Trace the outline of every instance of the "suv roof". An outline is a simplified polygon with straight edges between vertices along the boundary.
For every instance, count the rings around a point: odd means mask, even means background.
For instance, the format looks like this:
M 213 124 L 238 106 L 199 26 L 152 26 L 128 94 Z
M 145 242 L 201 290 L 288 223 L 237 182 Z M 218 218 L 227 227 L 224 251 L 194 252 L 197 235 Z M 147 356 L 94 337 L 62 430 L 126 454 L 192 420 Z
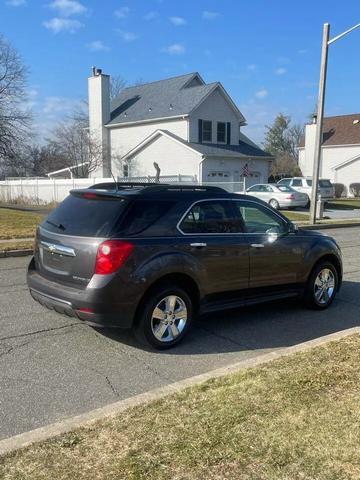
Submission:
M 214 196 L 236 196 L 237 198 L 241 195 L 237 194 L 231 193 L 222 188 L 214 186 L 191 185 L 161 184 L 108 182 L 110 183 L 103 183 L 95 184 L 85 189 L 79 189 L 71 190 L 70 193 L 79 195 L 89 193 L 93 193 L 99 195 L 127 198 L 135 196 L 161 196 L 174 198 L 174 196 L 184 199 L 188 197 L 193 197 Z

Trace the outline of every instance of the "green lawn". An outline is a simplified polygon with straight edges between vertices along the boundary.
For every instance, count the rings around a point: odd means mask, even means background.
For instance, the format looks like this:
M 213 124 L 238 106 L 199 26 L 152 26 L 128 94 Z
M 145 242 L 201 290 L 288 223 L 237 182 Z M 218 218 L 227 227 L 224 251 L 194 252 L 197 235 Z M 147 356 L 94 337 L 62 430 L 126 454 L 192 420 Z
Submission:
M 289 219 L 289 220 L 294 221 L 304 221 L 304 222 L 309 220 L 309 214 L 307 213 L 299 213 L 295 211 L 287 210 L 281 210 L 281 213 Z
M 327 203 L 327 208 L 336 209 L 343 210 L 341 209 L 349 210 L 360 209 L 360 199 L 338 199 Z
M 360 478 L 360 336 L 355 335 L 336 342 L 200 385 L 145 406 L 133 408 L 113 419 L 109 419 L 51 440 L 34 445 L 0 459 L 0 477 L 9 480 L 87 479 L 110 480 L 228 479 L 235 480 L 356 480 Z
M 37 213 L 3 208 L 0 208 L 0 239 L 25 238 L 34 236 L 36 227 L 40 223 L 41 223 L 45 215 Z

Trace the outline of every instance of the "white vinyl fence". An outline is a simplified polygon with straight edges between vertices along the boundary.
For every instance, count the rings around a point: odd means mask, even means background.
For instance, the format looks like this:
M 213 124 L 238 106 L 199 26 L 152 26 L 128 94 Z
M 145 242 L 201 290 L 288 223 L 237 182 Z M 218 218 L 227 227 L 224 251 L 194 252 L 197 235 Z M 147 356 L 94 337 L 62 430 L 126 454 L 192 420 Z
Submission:
M 80 188 L 86 188 L 96 183 L 113 182 L 112 178 L 99 178 L 74 179 L 44 178 L 29 178 L 7 179 L 4 181 L 0 181 L 0 202 L 37 205 L 47 204 L 62 201 L 68 194 L 70 190 Z M 192 184 L 218 186 L 230 192 L 242 192 L 244 189 L 244 182 L 198 182 L 196 178 L 188 175 L 160 176 L 160 183 L 167 183 L 183 185 Z M 118 178 L 117 182 L 129 182 L 156 183 L 156 177 L 149 176 L 147 177 L 136 177 Z

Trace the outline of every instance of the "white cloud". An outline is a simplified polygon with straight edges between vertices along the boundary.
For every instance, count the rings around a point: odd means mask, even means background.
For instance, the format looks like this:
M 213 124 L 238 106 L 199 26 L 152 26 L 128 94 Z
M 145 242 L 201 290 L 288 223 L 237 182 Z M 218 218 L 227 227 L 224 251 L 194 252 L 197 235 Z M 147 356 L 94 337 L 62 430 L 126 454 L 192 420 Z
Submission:
M 247 66 L 247 70 L 252 71 L 256 70 L 256 68 L 257 68 L 255 64 L 250 64 Z
M 124 42 L 131 42 L 136 40 L 139 38 L 138 35 L 133 32 L 125 31 L 118 29 L 116 30 Z
M 162 51 L 171 55 L 179 55 L 185 53 L 185 48 L 182 44 L 176 43 L 174 44 L 173 44 L 163 48 Z
M 281 75 L 285 75 L 283 74 L 287 73 L 287 69 L 283 67 L 279 67 L 281 68 L 277 68 L 275 71 L 275 74 L 280 76 Z
M 9 0 L 5 3 L 9 6 L 14 7 L 18 7 L 23 6 L 27 4 L 27 0 Z
M 154 11 L 151 11 L 149 12 L 143 16 L 143 19 L 147 21 L 149 21 L 157 19 L 159 16 L 158 12 Z
M 205 20 L 214 20 L 220 16 L 221 15 L 217 12 L 213 11 L 208 11 L 206 10 L 202 12 L 202 18 Z
M 55 17 L 50 20 L 43 22 L 44 27 L 50 30 L 55 34 L 65 31 L 71 33 L 75 33 L 76 31 L 84 26 L 82 23 L 77 20 L 62 18 Z
M 183 26 L 187 24 L 187 22 L 183 17 L 175 16 L 171 16 L 173 17 L 169 17 L 170 22 L 174 24 L 172 25 L 179 26 Z
M 86 46 L 92 51 L 108 51 L 111 49 L 100 40 L 96 40 L 91 42 Z
M 303 54 L 305 54 L 309 51 L 305 49 L 301 49 L 297 51 L 299 52 L 298 53 L 302 55 Z
M 262 99 L 268 96 L 268 91 L 264 88 L 260 90 L 255 93 L 256 98 L 261 99 Z
M 115 11 L 114 13 L 117 18 L 121 19 L 126 18 L 129 14 L 130 12 L 130 8 L 126 6 L 124 6 L 116 10 Z
M 83 14 L 87 12 L 87 8 L 78 1 L 76 0 L 54 0 L 49 6 L 53 9 L 57 11 L 60 16 L 67 17 L 74 15 L 79 15 Z
M 42 108 L 42 112 L 47 115 L 51 117 L 57 114 L 65 114 L 70 112 L 79 101 L 73 99 L 61 97 L 53 96 L 49 96 L 51 97 L 46 97 Z

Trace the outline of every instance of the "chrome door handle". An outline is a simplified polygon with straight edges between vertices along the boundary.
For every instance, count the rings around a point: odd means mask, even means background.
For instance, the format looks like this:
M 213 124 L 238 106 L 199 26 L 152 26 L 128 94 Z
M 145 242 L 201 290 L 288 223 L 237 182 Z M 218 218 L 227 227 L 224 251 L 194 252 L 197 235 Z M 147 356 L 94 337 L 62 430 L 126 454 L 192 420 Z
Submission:
M 205 243 L 199 243 L 195 242 L 197 243 L 191 243 L 190 246 L 193 247 L 200 248 L 205 247 L 208 245 Z
M 253 248 L 264 248 L 264 244 L 251 244 L 250 246 Z

